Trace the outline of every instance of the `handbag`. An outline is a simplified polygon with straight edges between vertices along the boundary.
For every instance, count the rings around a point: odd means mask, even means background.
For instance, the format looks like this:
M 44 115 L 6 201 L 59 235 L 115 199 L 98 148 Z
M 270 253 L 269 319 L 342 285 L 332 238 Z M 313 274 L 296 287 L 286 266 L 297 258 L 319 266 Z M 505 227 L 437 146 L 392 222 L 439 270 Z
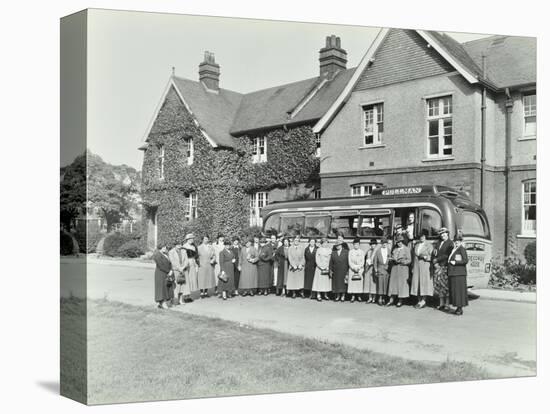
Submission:
M 173 273 L 168 273 L 165 280 L 166 280 L 166 285 L 169 287 L 171 287 L 175 281 L 175 277 L 174 277 Z
M 179 274 L 177 278 L 177 279 L 176 283 L 180 285 L 184 284 L 186 283 L 186 279 L 184 274 Z
M 219 280 L 225 283 L 229 282 L 228 281 L 228 279 L 224 272 L 223 271 L 219 273 L 217 277 L 218 277 Z
M 353 272 L 351 280 L 354 281 L 358 281 L 362 279 L 360 274 L 358 273 L 360 272 Z

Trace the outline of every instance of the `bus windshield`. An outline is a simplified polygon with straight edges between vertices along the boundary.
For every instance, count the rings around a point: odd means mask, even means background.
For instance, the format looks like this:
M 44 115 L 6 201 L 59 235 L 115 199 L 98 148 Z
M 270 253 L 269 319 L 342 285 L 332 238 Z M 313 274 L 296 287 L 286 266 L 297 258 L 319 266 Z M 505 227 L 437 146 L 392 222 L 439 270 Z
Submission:
M 469 236 L 476 237 L 489 238 L 488 226 L 483 216 L 479 213 L 475 211 L 464 210 L 460 210 L 458 216 L 458 227 L 462 233 L 463 236 Z

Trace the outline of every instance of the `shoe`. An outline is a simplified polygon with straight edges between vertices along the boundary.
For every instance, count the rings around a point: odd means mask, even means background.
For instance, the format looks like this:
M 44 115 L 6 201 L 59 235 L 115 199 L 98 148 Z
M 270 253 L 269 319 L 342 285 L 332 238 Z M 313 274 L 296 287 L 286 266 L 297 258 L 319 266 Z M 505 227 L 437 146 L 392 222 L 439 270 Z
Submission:
M 358 302 L 362 302 L 362 300 L 361 296 L 358 296 L 357 299 Z
M 396 305 L 397 309 L 398 308 L 402 306 L 402 302 L 400 301 L 398 301 Z
M 463 311 L 462 308 L 457 308 L 455 312 L 454 313 L 458 316 L 463 315 Z
M 392 306 L 394 302 L 391 300 L 384 305 L 387 307 Z
M 350 300 L 351 303 L 354 303 L 355 302 L 355 298 L 353 295 L 352 298 Z
M 343 302 L 345 301 L 345 297 L 343 294 L 340 298 L 340 301 Z
M 320 302 L 322 302 L 322 300 L 320 296 L 318 298 L 317 296 L 317 301 Z
M 295 299 L 296 298 L 296 294 L 297 293 L 293 292 L 292 297 L 292 299 Z
M 416 305 L 417 310 L 418 309 L 421 309 L 425 307 L 426 306 L 426 302 L 424 301 L 421 302 Z

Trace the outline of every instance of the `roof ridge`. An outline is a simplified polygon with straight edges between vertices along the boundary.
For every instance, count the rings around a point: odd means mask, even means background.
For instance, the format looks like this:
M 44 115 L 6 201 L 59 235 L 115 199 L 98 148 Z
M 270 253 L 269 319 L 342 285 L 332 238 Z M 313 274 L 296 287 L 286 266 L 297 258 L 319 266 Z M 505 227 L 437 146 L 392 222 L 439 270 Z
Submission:
M 490 35 L 482 38 L 476 39 L 471 40 L 463 42 L 458 42 L 461 43 L 462 45 L 473 44 L 471 43 L 481 42 L 496 38 L 507 37 L 513 37 L 509 35 L 502 35 L 496 34 L 494 35 Z
M 187 78 L 175 75 L 172 76 L 173 79 L 185 81 L 192 82 L 198 85 L 201 85 L 201 82 Z M 234 90 L 220 87 L 219 90 L 221 90 L 229 92 L 240 95 L 241 96 L 243 96 L 246 95 L 241 92 L 238 92 Z

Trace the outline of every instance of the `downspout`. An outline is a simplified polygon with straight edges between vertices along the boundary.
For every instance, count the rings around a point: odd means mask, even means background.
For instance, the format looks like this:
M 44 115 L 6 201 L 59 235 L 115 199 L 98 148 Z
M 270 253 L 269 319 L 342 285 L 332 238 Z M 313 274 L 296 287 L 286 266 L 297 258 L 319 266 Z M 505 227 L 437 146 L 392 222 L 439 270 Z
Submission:
M 486 139 L 486 98 L 487 92 L 486 87 L 487 86 L 483 85 L 482 95 L 481 110 L 481 156 L 480 163 L 481 167 L 480 182 L 480 205 L 482 209 L 484 206 L 484 186 L 486 154 L 485 155 Z M 486 65 L 485 63 L 486 57 L 484 53 L 482 56 L 482 79 L 485 80 L 486 78 Z
M 506 258 L 509 254 L 509 245 L 508 241 L 509 235 L 509 217 L 510 213 L 509 211 L 510 199 L 509 180 L 512 156 L 511 149 L 511 116 L 513 107 L 513 103 L 508 87 L 505 90 L 506 97 L 505 108 L 505 169 L 504 173 L 505 183 L 505 200 L 504 219 L 505 223 L 504 228 L 504 255 Z

